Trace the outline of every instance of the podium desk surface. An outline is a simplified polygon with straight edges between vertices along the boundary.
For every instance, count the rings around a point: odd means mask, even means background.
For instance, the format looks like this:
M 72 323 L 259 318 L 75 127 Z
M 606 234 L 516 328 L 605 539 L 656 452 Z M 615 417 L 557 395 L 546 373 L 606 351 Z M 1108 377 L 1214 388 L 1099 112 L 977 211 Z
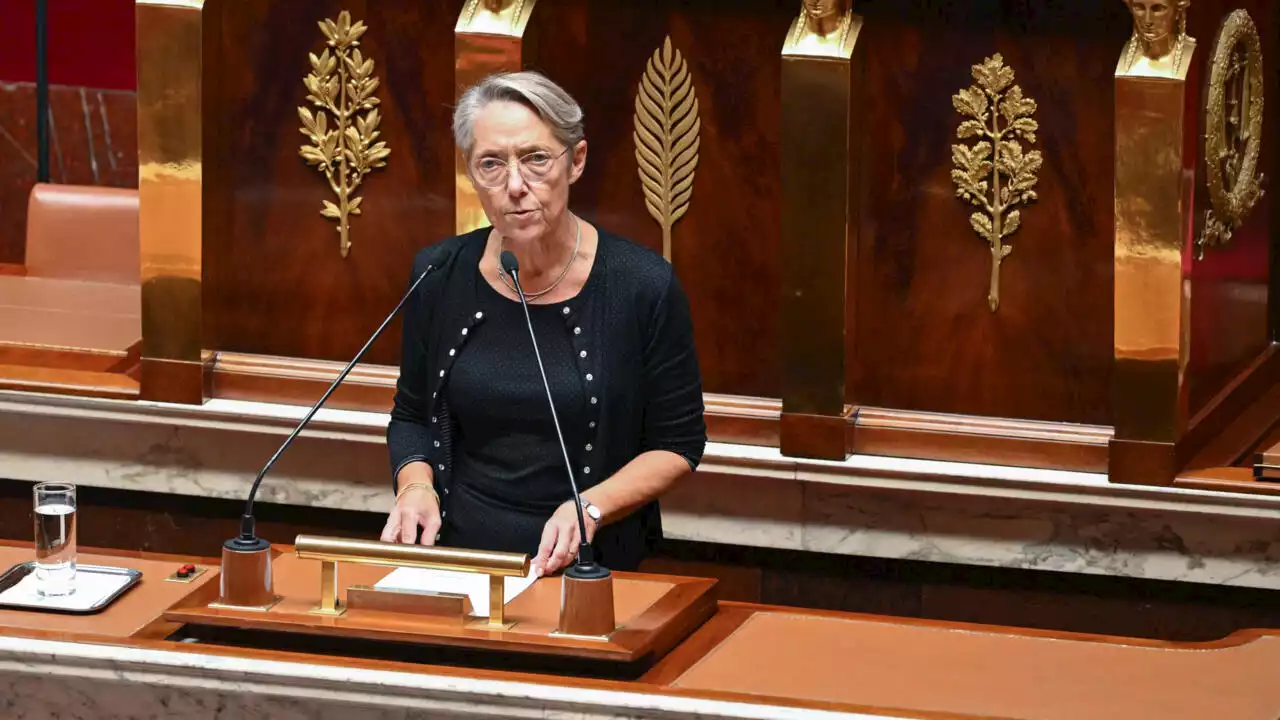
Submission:
M 211 688 L 221 682 L 250 683 L 264 664 L 262 693 L 295 692 L 301 702 L 342 702 L 317 689 L 342 674 L 342 688 L 367 687 L 369 695 L 359 702 L 387 707 L 387 717 L 473 693 L 478 704 L 500 696 L 515 716 L 514 687 L 545 710 L 549 701 L 591 717 L 711 717 L 792 718 L 840 713 L 860 718 L 1014 718 L 1032 720 L 1136 718 L 1242 720 L 1272 720 L 1280 715 L 1280 685 L 1273 677 L 1280 660 L 1280 634 L 1247 630 L 1210 643 L 1177 643 L 903 619 L 720 601 L 713 615 L 637 679 L 622 680 L 394 660 L 175 641 L 181 627 L 163 617 L 171 607 L 216 590 L 217 567 L 207 559 L 108 551 L 81 551 L 81 561 L 141 569 L 145 579 L 99 615 L 71 616 L 12 610 L 0 611 L 0 683 L 14 683 L 23 672 L 33 674 L 55 654 L 60 681 L 72 682 L 80 670 L 99 683 L 104 654 L 117 653 L 129 671 L 117 679 L 139 693 L 148 662 L 156 665 L 155 677 L 171 678 L 176 665 L 186 674 L 199 673 Z M 184 561 L 211 568 L 189 585 L 162 580 Z M 31 546 L 0 542 L 0 565 L 30 560 Z M 343 583 L 369 581 L 352 573 Z M 12 662 L 27 649 L 31 657 Z

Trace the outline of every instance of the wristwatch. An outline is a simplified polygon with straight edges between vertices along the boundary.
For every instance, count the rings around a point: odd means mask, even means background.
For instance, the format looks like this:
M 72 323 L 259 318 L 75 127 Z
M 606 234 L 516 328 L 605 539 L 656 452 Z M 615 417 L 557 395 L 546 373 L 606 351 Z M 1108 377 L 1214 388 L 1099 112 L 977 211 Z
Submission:
M 582 508 L 587 516 L 597 523 L 601 520 L 602 514 L 599 508 L 583 497 L 581 501 Z

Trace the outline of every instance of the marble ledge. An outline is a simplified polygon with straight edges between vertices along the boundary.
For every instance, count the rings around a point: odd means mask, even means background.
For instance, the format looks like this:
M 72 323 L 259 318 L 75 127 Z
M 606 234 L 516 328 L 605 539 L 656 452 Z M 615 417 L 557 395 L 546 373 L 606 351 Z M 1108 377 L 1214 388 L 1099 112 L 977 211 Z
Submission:
M 706 475 L 727 475 L 876 490 L 1074 504 L 1128 510 L 1147 510 L 1280 520 L 1280 497 L 1177 488 L 1110 483 L 1104 474 L 866 455 L 855 455 L 841 462 L 788 458 L 775 448 L 709 442 L 698 473 Z M 170 442 L 152 443 L 146 461 L 172 460 L 181 475 L 184 461 L 176 443 L 185 429 L 205 431 L 220 436 L 257 437 L 277 446 L 307 411 L 301 406 L 214 399 L 201 406 L 191 406 L 0 391 L 0 426 L 41 418 L 57 424 L 91 422 L 100 427 L 123 425 L 170 429 Z M 349 486 L 356 477 L 376 485 L 380 495 L 386 486 L 385 431 L 389 415 L 382 413 L 321 409 L 281 462 L 309 451 L 303 448 L 335 442 L 377 446 L 380 457 L 341 484 Z M 250 453 L 243 469 L 256 468 L 269 457 L 274 446 L 255 464 Z M 382 505 L 357 505 L 357 509 L 383 510 Z M 13 444 L 0 440 L 0 451 Z M 363 460 L 369 460 L 368 453 L 360 451 Z
M 574 718 L 580 720 L 650 718 L 684 718 L 762 720 L 888 720 L 888 716 L 796 709 L 668 694 L 653 694 L 472 678 L 465 676 L 355 668 L 338 665 L 243 658 L 221 654 L 7 637 L 0 636 L 0 715 L 7 717 L 162 717 L 180 720 L 227 718 L 286 720 L 404 720 L 423 717 L 466 720 L 482 718 Z
M 711 444 L 699 471 L 677 484 L 663 500 L 664 533 L 671 539 L 806 552 L 1280 589 L 1280 499 L 1176 489 L 1118 486 L 1088 474 L 861 456 L 842 463 L 784 459 L 775 449 Z M 87 486 L 238 500 L 306 409 L 215 400 L 199 408 L 0 392 L 0 478 L 27 481 L 64 480 Z M 384 415 L 323 410 L 263 481 L 259 502 L 385 513 L 391 504 Z

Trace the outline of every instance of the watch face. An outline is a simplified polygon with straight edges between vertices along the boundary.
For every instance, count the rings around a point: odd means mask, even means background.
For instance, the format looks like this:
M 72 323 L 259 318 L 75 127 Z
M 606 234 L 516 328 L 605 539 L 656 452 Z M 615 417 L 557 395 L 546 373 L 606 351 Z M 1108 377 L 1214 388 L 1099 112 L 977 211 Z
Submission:
M 588 516 L 597 521 L 600 519 L 601 515 L 599 508 L 593 505 L 589 504 L 585 504 L 584 508 Z

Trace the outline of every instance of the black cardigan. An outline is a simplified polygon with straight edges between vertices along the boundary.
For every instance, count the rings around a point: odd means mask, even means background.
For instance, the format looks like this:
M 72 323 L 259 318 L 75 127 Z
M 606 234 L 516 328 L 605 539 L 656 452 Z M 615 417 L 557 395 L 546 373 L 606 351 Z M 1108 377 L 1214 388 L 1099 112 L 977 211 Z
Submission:
M 598 284 L 588 293 L 566 302 L 564 310 L 565 331 L 571 339 L 586 396 L 590 398 L 588 427 L 584 433 L 591 447 L 573 471 L 582 491 L 608 478 L 639 454 L 651 450 L 667 450 L 680 455 L 696 470 L 707 442 L 702 386 L 687 298 L 669 263 L 656 253 L 601 229 L 595 259 Z M 423 461 L 431 464 L 443 514 L 448 512 L 453 463 L 451 444 L 453 419 L 441 391 L 452 366 L 463 355 L 468 338 L 483 330 L 485 317 L 478 309 L 478 282 L 484 282 L 477 270 L 491 227 L 486 227 L 438 242 L 417 253 L 411 280 L 431 265 L 435 268 L 404 307 L 401 367 L 387 436 L 394 489 L 399 470 L 412 461 Z M 662 536 L 659 507 L 656 501 L 600 529 L 593 543 L 598 561 L 613 569 L 634 569 Z M 572 495 L 566 478 L 565 499 Z

